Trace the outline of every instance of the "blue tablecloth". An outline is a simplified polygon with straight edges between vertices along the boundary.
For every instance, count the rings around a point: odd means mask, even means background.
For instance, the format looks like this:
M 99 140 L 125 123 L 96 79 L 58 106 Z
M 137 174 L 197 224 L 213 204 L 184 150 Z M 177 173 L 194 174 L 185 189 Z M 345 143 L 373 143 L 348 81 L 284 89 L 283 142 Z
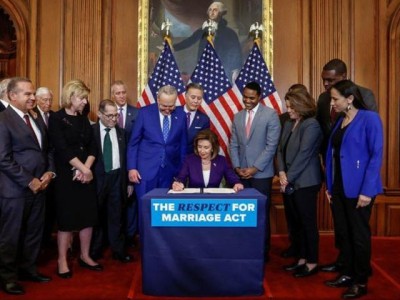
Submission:
M 236 194 L 167 194 L 168 189 L 155 189 L 143 196 L 140 206 L 140 229 L 143 289 L 143 294 L 159 296 L 230 296 L 259 295 L 263 294 L 264 260 L 264 254 L 266 219 L 265 210 L 267 198 L 254 189 L 246 189 Z M 256 199 L 257 207 L 257 219 L 255 227 L 153 227 L 151 221 L 151 199 L 222 199 L 226 200 L 243 199 Z

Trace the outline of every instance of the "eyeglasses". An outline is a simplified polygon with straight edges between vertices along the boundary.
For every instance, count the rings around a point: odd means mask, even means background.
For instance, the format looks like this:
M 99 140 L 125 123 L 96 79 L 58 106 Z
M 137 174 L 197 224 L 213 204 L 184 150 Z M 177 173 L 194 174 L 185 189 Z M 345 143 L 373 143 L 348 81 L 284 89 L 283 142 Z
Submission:
M 118 112 L 117 114 L 101 114 L 104 116 L 109 120 L 113 119 L 114 118 L 118 118 L 119 116 Z

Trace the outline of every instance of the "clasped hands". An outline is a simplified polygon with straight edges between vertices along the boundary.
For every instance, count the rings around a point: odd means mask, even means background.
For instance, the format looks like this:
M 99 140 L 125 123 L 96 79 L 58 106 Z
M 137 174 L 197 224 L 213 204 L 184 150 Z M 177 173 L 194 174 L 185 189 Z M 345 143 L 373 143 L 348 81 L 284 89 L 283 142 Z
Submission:
M 245 168 L 236 167 L 235 170 L 239 177 L 243 179 L 249 179 L 253 177 L 258 171 L 259 170 L 255 167 L 251 167 Z
M 53 172 L 48 171 L 43 174 L 39 180 L 39 178 L 35 178 L 30 182 L 28 186 L 34 194 L 35 194 L 46 189 L 51 181 L 53 177 Z
M 93 175 L 92 171 L 88 168 L 86 168 L 82 171 L 81 171 L 77 169 L 74 170 L 73 181 L 79 181 L 82 183 L 89 183 L 92 179 L 93 181 Z

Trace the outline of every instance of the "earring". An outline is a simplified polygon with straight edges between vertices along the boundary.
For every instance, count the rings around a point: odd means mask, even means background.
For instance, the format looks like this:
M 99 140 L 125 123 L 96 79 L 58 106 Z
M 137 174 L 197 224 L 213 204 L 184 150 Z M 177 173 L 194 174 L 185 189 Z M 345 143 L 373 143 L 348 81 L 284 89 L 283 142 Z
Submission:
M 352 108 L 351 104 L 350 103 L 346 109 L 346 111 L 350 111 Z

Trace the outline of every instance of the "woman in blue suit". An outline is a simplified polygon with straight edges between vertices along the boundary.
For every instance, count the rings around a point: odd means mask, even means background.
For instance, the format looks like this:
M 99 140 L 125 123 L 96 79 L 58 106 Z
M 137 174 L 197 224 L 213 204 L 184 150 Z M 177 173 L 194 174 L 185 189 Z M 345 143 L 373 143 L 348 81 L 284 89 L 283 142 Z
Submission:
M 219 149 L 218 138 L 216 134 L 209 129 L 205 129 L 198 133 L 194 140 L 194 153 L 187 156 L 181 169 L 172 186 L 173 190 L 178 191 L 183 190 L 187 180 L 189 188 L 219 187 L 223 177 L 224 177 L 227 183 L 237 192 L 243 189 L 243 186 L 240 182 L 240 180 L 233 170 L 228 164 L 224 156 L 218 155 Z
M 344 80 L 333 85 L 330 91 L 332 108 L 338 113 L 344 114 L 336 123 L 330 137 L 326 158 L 327 193 L 329 199 L 332 203 L 333 214 L 335 218 L 336 229 L 342 239 L 341 243 L 345 259 L 344 268 L 337 278 L 326 282 L 327 286 L 338 287 L 349 287 L 344 293 L 342 298 L 357 298 L 366 294 L 368 278 L 371 273 L 370 259 L 371 255 L 371 234 L 369 224 L 373 203 L 376 195 L 382 192 L 382 185 L 380 175 L 380 171 L 382 163 L 383 141 L 383 132 L 381 120 L 377 113 L 367 110 L 357 86 L 351 80 Z

